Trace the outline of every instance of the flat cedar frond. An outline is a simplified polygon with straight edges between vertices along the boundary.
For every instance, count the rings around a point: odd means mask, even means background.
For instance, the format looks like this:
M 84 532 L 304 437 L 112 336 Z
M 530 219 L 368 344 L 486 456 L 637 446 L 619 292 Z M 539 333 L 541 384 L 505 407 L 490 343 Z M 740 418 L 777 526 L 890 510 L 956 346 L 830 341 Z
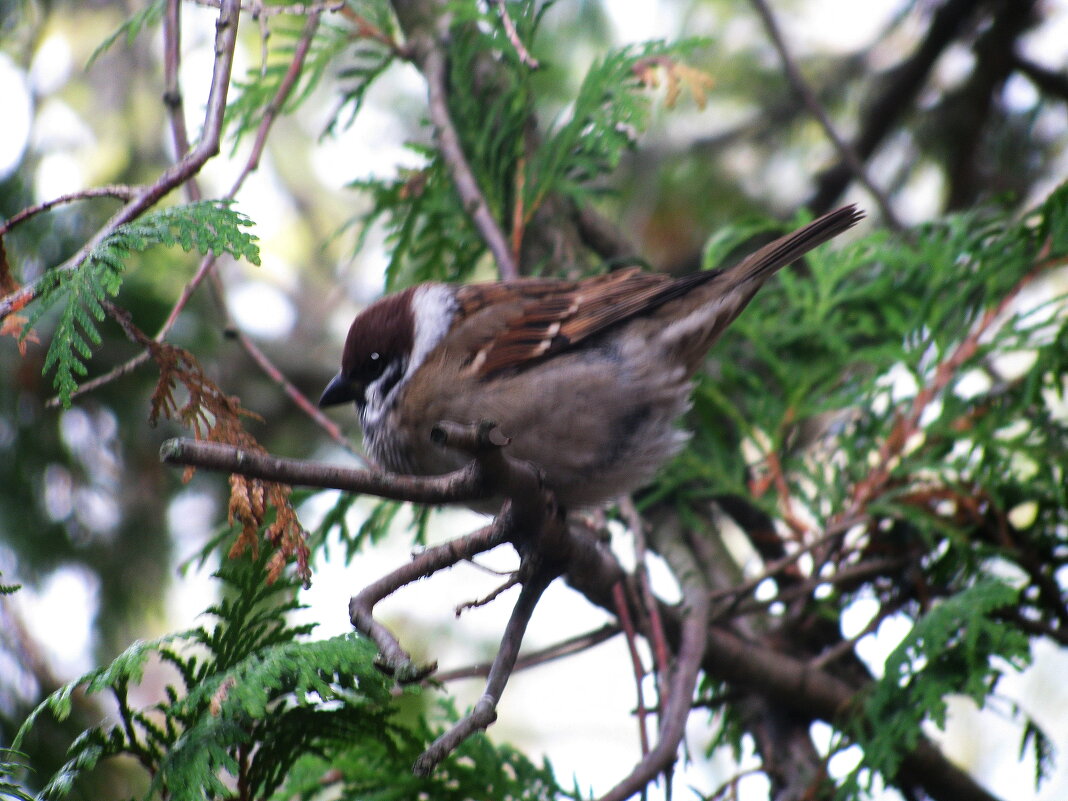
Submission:
M 997 611 L 1014 606 L 1020 591 L 996 579 L 986 578 L 935 605 L 933 609 L 918 619 L 910 632 L 885 661 L 883 677 L 871 689 L 858 724 L 864 732 L 861 736 L 865 751 L 865 766 L 877 768 L 885 777 L 894 775 L 903 755 L 916 746 L 921 733 L 920 724 L 926 719 L 940 728 L 945 727 L 948 695 L 959 693 L 967 694 L 981 707 L 1003 672 L 996 660 L 1001 659 L 1020 670 L 1031 661 L 1028 636 L 1010 622 L 998 619 Z
M 55 368 L 55 387 L 64 406 L 69 407 L 77 382 L 75 376 L 87 375 L 86 362 L 91 358 L 93 348 L 102 342 L 97 326 L 105 317 L 104 302 L 118 294 L 123 282 L 126 259 L 134 252 L 143 251 L 154 245 L 180 246 L 187 251 L 226 253 L 258 265 L 259 253 L 255 235 L 243 230 L 253 224 L 249 218 L 233 209 L 229 202 L 201 201 L 181 206 L 159 209 L 118 227 L 87 253 L 81 263 L 70 269 L 54 270 L 45 274 L 38 288 L 35 308 L 23 325 L 21 339 L 25 340 L 46 311 L 62 298 L 62 309 L 44 364 L 44 373 Z
M 192 429 L 196 439 L 226 444 L 261 453 L 267 452 L 243 426 L 242 418 L 263 419 L 242 406 L 238 398 L 227 394 L 205 375 L 195 357 L 184 349 L 165 343 L 150 343 L 148 347 L 160 370 L 160 376 L 152 396 L 150 421 L 154 426 L 160 418 L 177 419 Z M 230 557 L 235 558 L 251 548 L 254 554 L 258 553 L 259 532 L 267 524 L 271 510 L 275 515 L 263 535 L 276 548 L 267 573 L 269 581 L 276 581 L 289 558 L 296 558 L 298 575 L 305 583 L 310 579 L 309 552 L 305 533 L 290 502 L 291 487 L 246 476 L 231 474 L 228 519 L 231 525 L 240 524 L 241 532 L 230 550 Z M 180 406 L 174 394 L 179 384 L 186 390 L 187 400 Z M 183 477 L 188 481 L 194 469 L 188 468 Z
M 398 714 L 394 681 L 376 666 L 377 650 L 371 641 L 353 632 L 317 641 L 309 638 L 314 625 L 291 626 L 286 617 L 299 607 L 293 581 L 265 582 L 270 559 L 263 553 L 258 558 L 229 561 L 216 574 L 227 590 L 205 613 L 216 622 L 153 641 L 135 643 L 111 662 L 56 690 L 27 717 L 14 742 L 17 750 L 45 711 L 62 721 L 71 715 L 75 693 L 112 695 L 117 713 L 85 732 L 69 747 L 67 761 L 43 788 L 40 798 L 55 799 L 71 795 L 80 779 L 106 760 L 119 756 L 143 770 L 148 788 L 143 797 L 190 801 L 232 799 L 234 785 L 245 788 L 246 798 L 313 798 L 327 794 L 345 798 L 509 798 L 548 801 L 565 797 L 547 764 L 539 768 L 509 746 L 495 746 L 482 734 L 461 745 L 458 762 L 443 765 L 434 777 L 419 778 L 409 771 L 414 759 L 438 733 L 424 719 Z M 165 662 L 176 671 L 152 705 L 137 707 L 136 700 L 153 691 L 158 673 L 141 686 L 153 661 Z M 0 750 L 0 791 L 7 766 L 18 767 Z

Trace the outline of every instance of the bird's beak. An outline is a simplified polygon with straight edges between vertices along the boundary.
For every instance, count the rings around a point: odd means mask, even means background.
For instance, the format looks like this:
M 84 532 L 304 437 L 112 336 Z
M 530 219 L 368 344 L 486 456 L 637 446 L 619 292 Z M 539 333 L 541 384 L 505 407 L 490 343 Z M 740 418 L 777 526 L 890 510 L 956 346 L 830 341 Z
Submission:
M 348 402 L 359 401 L 363 400 L 363 387 L 348 378 L 339 372 L 329 383 L 322 394 L 318 402 L 320 408 L 342 404 Z

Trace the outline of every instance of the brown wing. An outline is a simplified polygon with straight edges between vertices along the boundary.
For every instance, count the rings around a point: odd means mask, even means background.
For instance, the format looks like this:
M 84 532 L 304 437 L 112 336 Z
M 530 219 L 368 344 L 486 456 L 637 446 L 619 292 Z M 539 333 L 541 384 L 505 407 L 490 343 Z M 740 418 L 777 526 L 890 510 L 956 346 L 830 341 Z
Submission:
M 475 376 L 484 377 L 557 353 L 638 314 L 646 313 L 722 275 L 721 294 L 733 296 L 735 303 L 695 346 L 704 347 L 741 311 L 763 281 L 774 272 L 801 257 L 806 252 L 853 226 L 865 215 L 852 204 L 829 213 L 757 250 L 728 272 L 708 271 L 675 278 L 634 268 L 578 281 L 535 279 L 463 286 L 456 291 L 463 318 L 472 323 L 456 338 Z
M 469 343 L 472 367 L 478 376 L 486 377 L 504 369 L 516 367 L 561 351 L 637 314 L 649 311 L 713 278 L 718 273 L 710 271 L 677 278 L 633 268 L 577 281 L 564 281 L 552 279 L 527 279 L 505 283 L 475 284 L 461 287 L 456 295 L 466 319 L 481 315 L 498 315 L 494 325 L 486 325 L 485 317 L 478 328 L 490 332 L 483 340 Z

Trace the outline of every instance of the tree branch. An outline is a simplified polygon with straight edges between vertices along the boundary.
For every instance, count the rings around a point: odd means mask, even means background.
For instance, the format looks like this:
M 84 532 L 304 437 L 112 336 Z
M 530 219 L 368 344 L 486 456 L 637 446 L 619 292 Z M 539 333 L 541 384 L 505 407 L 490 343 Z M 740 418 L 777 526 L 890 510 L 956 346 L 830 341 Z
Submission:
M 235 473 L 267 481 L 373 495 L 388 499 L 430 504 L 461 503 L 483 499 L 491 495 L 490 484 L 477 461 L 457 471 L 442 476 L 426 477 L 405 476 L 374 470 L 355 469 L 342 466 L 279 457 L 257 453 L 218 443 L 183 439 L 171 439 L 163 443 L 160 452 L 161 459 L 165 464 L 182 465 L 218 471 Z
M 808 84 L 795 60 L 791 54 L 776 20 L 766 0 L 750 0 L 761 19 L 766 31 L 781 59 L 787 78 L 836 149 L 842 162 L 847 165 L 852 174 L 867 190 L 876 202 L 887 225 L 899 232 L 903 228 L 886 195 L 871 179 L 864 164 L 852 146 L 840 136 L 825 109 Z
M 899 119 L 912 111 L 914 102 L 937 60 L 987 0 L 947 0 L 936 11 L 923 41 L 912 55 L 890 70 L 878 93 L 860 114 L 861 128 L 852 145 L 853 150 L 862 161 L 869 158 L 892 130 Z M 841 161 L 825 171 L 818 177 L 816 193 L 804 204 L 817 213 L 831 207 L 847 186 L 853 174 L 848 164 Z
M 464 208 L 485 242 L 496 262 L 501 278 L 507 280 L 517 278 L 519 274 L 518 266 L 503 232 L 491 211 L 464 153 L 462 145 L 448 109 L 447 90 L 448 85 L 446 59 L 439 45 L 435 42 L 428 46 L 422 65 L 428 88 L 430 117 L 435 129 L 439 145 Z
M 104 224 L 77 252 L 55 270 L 76 270 L 93 250 L 119 227 L 137 218 L 175 188 L 183 184 L 198 172 L 209 159 L 218 153 L 238 27 L 238 0 L 222 0 L 219 16 L 216 22 L 215 59 L 210 90 L 201 138 L 197 146 L 174 165 L 163 171 L 153 183 L 136 191 L 136 195 Z M 0 321 L 34 299 L 38 294 L 41 279 L 33 283 L 28 284 L 0 299 Z

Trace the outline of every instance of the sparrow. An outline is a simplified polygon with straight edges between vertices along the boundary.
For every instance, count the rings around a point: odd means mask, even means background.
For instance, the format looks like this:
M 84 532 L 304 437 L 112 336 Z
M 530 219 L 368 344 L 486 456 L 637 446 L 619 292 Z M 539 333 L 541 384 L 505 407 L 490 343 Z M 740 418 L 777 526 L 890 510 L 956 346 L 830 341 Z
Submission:
M 675 423 L 689 409 L 691 381 L 711 346 L 770 276 L 814 248 L 855 225 L 865 215 L 852 204 L 829 213 L 753 252 L 731 269 L 705 271 L 677 277 L 632 268 L 578 280 L 530 278 L 463 285 L 423 283 L 377 300 L 356 316 L 348 332 L 339 372 L 329 383 L 318 402 L 321 408 L 353 401 L 363 433 L 365 450 L 377 465 L 396 474 L 440 475 L 463 467 L 472 457 L 432 440 L 431 431 L 442 420 L 470 426 L 492 421 L 509 440 L 506 455 L 533 463 L 562 508 L 596 507 L 642 486 L 685 444 L 689 435 Z

